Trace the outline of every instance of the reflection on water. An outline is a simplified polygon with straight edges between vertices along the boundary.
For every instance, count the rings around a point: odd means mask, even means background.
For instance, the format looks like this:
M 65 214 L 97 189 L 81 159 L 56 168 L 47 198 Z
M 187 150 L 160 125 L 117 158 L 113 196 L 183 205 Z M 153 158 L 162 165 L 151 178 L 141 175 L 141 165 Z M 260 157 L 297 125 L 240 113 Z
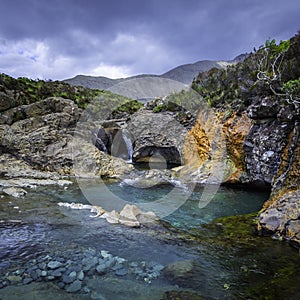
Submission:
M 66 189 L 62 187 L 40 187 L 28 193 L 26 198 L 20 199 L 3 196 L 0 203 L 0 267 L 1 271 L 0 288 L 0 299 L 31 299 L 33 290 L 39 288 L 36 284 L 40 281 L 46 286 L 49 299 L 57 292 L 63 300 L 70 285 L 63 282 L 63 275 L 55 277 L 51 275 L 53 270 L 41 268 L 51 261 L 59 261 L 63 266 L 65 276 L 69 276 L 74 265 L 84 270 L 86 260 L 90 262 L 96 260 L 97 264 L 88 271 L 84 271 L 84 277 L 79 290 L 73 294 L 75 299 L 161 299 L 164 292 L 172 290 L 186 290 L 217 299 L 256 299 L 247 297 L 250 286 L 267 285 L 280 279 L 289 281 L 289 287 L 293 286 L 292 291 L 287 290 L 275 291 L 278 295 L 278 299 L 284 299 L 287 294 L 299 292 L 300 266 L 299 258 L 293 249 L 282 243 L 253 236 L 246 242 L 240 240 L 240 236 L 228 236 L 224 229 L 216 226 L 202 226 L 219 217 L 243 214 L 258 211 L 268 195 L 255 191 L 246 191 L 221 187 L 213 200 L 204 209 L 199 209 L 198 202 L 201 195 L 201 190 L 194 191 L 184 205 L 164 220 L 183 230 L 202 230 L 200 240 L 187 242 L 178 238 L 176 230 L 171 230 L 161 227 L 135 229 L 122 226 L 106 224 L 106 220 L 91 218 L 88 211 L 72 210 L 57 206 L 58 201 L 88 203 L 75 183 Z M 103 191 L 94 196 L 108 199 L 112 193 L 123 199 L 132 203 L 150 202 L 169 193 L 172 187 L 166 186 L 140 189 L 113 182 L 107 182 L 108 192 Z M 127 261 L 108 268 L 105 274 L 100 274 L 96 269 L 104 249 L 116 260 L 120 258 Z M 32 275 L 26 273 L 47 270 L 47 277 L 39 277 L 31 283 Z M 91 185 L 88 190 L 92 193 L 99 190 Z M 7 276 L 13 281 L 5 288 Z M 161 271 L 159 266 L 164 266 L 165 270 Z M 12 288 L 16 296 L 11 295 Z M 28 285 L 21 284 L 24 280 Z M 22 282 L 12 282 L 18 279 Z

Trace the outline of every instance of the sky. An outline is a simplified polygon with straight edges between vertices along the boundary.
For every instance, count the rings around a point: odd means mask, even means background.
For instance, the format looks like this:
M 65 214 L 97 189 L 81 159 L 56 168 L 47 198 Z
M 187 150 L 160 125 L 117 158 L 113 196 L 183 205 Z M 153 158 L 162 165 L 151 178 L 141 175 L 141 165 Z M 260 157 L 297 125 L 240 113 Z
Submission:
M 14 77 L 23 77 L 58 80 L 74 77 L 79 74 L 115 78 L 126 77 L 139 74 L 161 74 L 179 65 L 204 60 L 230 60 L 242 53 L 250 52 L 264 43 L 266 39 L 286 40 L 295 35 L 300 29 L 300 0 L 129 0 L 0 0 L 0 73 L 5 73 Z

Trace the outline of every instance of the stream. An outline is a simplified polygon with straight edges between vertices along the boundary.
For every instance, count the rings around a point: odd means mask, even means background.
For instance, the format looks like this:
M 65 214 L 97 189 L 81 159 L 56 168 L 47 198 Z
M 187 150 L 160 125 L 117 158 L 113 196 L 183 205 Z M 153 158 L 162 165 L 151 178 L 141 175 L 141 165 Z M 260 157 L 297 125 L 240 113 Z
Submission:
M 108 224 L 105 219 L 91 217 L 92 213 L 88 210 L 76 210 L 58 206 L 59 202 L 90 204 L 86 199 L 76 181 L 70 186 L 46 186 L 29 189 L 25 198 L 15 198 L 0 193 L 0 299 L 100 299 L 104 300 L 153 299 L 175 299 L 299 299 L 300 291 L 300 261 L 298 252 L 285 243 L 268 238 L 258 237 L 251 233 L 244 238 L 239 227 L 246 225 L 234 218 L 231 225 L 231 233 L 227 233 L 225 219 L 212 223 L 214 219 L 258 212 L 268 197 L 268 192 L 256 190 L 248 190 L 220 187 L 213 199 L 206 207 L 199 209 L 198 202 L 202 192 L 201 188 L 196 189 L 179 209 L 164 218 L 162 223 L 151 224 L 137 228 L 128 228 L 122 225 Z M 104 190 L 95 196 L 102 198 L 108 197 L 112 193 L 131 203 L 150 202 L 158 197 L 169 196 L 172 186 L 165 185 L 148 188 L 139 188 L 113 181 L 106 181 Z M 87 180 L 86 184 L 90 193 L 95 193 L 100 188 Z

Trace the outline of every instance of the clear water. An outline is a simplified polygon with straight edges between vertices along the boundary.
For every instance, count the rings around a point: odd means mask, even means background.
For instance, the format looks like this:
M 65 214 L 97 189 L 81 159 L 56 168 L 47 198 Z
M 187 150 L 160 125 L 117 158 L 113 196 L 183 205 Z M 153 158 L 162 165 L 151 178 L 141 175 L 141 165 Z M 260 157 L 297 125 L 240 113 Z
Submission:
M 62 257 L 67 255 L 71 259 L 90 249 L 97 251 L 105 250 L 116 256 L 124 258 L 130 263 L 154 262 L 164 266 L 181 261 L 193 261 L 194 267 L 184 279 L 175 281 L 162 274 L 148 283 L 131 275 L 120 277 L 113 274 L 86 276 L 83 284 L 89 291 L 69 294 L 63 289 L 59 289 L 54 281 L 33 282 L 26 285 L 16 284 L 0 289 L 0 299 L 68 299 L 162 299 L 164 292 L 172 290 L 194 292 L 210 299 L 256 299 L 246 297 L 245 291 L 252 285 L 267 284 L 281 275 L 275 271 L 282 269 L 297 266 L 299 271 L 294 278 L 295 282 L 289 280 L 289 285 L 293 286 L 292 292 L 282 290 L 278 291 L 278 299 L 296 299 L 300 289 L 300 261 L 296 251 L 285 244 L 266 238 L 253 237 L 249 243 L 228 246 L 225 242 L 213 244 L 187 241 L 179 238 L 176 230 L 170 230 L 159 225 L 153 227 L 129 228 L 119 225 L 110 225 L 104 219 L 91 218 L 88 210 L 71 210 L 57 205 L 58 201 L 88 203 L 76 183 L 66 189 L 62 187 L 41 187 L 30 191 L 25 198 L 17 199 L 8 196 L 0 195 L 0 275 L 2 279 L 9 273 L 22 269 L 47 255 L 54 257 Z M 203 235 L 219 235 L 218 228 L 206 228 L 204 225 L 219 217 L 243 214 L 258 211 L 268 196 L 267 193 L 256 191 L 247 191 L 222 187 L 211 202 L 203 209 L 198 209 L 198 200 L 201 194 L 201 190 L 194 191 L 184 205 L 164 220 L 177 228 L 187 231 L 201 229 Z M 98 187 L 87 181 L 90 193 L 97 191 L 96 197 L 108 198 L 112 193 L 132 203 L 150 202 L 164 195 L 168 195 L 172 187 L 164 186 L 140 189 L 115 182 L 106 182 L 109 192 L 105 189 L 99 194 Z

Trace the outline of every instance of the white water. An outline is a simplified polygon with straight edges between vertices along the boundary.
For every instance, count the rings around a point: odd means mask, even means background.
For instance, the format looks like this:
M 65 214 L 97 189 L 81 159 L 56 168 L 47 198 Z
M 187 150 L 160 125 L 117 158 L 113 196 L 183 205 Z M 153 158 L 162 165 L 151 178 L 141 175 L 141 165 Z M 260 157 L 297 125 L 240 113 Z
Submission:
M 128 153 L 128 158 L 127 162 L 130 163 L 134 162 L 132 160 L 132 158 L 134 149 L 133 148 L 132 142 L 127 131 L 128 130 L 123 130 L 122 133 L 122 137 L 126 145 Z

